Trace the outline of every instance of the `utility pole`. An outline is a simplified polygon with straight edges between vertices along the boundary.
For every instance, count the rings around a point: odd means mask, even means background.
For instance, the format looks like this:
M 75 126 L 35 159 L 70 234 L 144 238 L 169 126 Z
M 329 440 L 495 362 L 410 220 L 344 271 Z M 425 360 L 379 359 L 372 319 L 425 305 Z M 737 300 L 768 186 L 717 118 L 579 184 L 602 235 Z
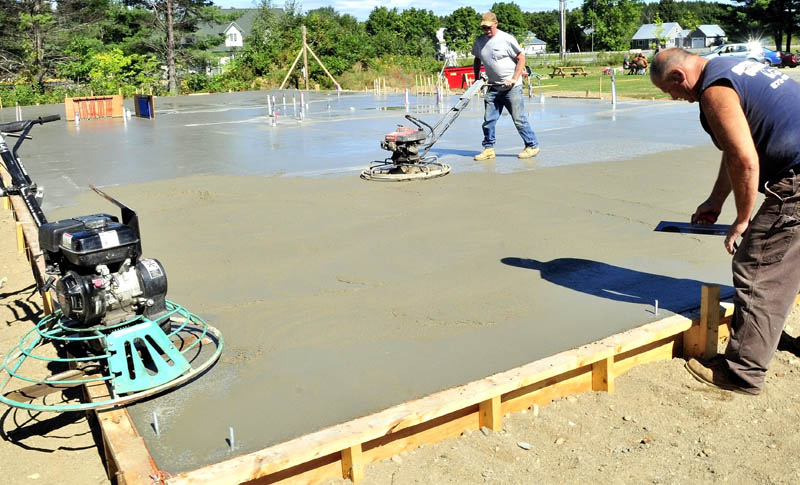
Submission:
M 566 56 L 566 0 L 559 0 L 560 4 L 560 42 L 561 46 L 560 51 L 560 57 L 561 61 L 564 61 Z

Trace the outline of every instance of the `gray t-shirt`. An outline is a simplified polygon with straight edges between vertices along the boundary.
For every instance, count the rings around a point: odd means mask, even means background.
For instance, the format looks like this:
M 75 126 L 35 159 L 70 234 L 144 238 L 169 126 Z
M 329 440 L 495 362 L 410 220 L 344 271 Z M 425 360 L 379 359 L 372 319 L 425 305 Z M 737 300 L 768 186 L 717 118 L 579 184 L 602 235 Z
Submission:
M 501 83 L 512 78 L 516 68 L 517 56 L 522 50 L 516 39 L 512 35 L 497 29 L 497 33 L 491 38 L 484 34 L 477 38 L 472 48 L 471 54 L 480 59 L 485 68 L 489 83 Z M 521 75 L 517 81 L 517 85 L 522 83 Z

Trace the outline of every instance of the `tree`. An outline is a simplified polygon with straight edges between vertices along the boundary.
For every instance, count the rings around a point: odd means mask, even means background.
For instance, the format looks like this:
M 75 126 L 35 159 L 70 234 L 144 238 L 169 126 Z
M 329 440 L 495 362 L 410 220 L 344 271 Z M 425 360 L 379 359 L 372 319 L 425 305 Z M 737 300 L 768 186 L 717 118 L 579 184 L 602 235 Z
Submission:
M 440 26 L 439 18 L 429 10 L 410 8 L 401 12 L 400 16 L 401 34 L 403 45 L 402 53 L 406 55 L 433 57 L 436 53 L 438 49 L 438 40 L 436 37 L 436 33 Z
M 660 0 L 658 4 L 658 14 L 660 18 L 667 22 L 676 22 L 681 15 L 680 8 L 674 0 Z
M 759 27 L 771 33 L 775 41 L 776 50 L 781 50 L 784 37 L 786 38 L 786 50 L 791 50 L 791 39 L 794 31 L 800 22 L 800 2 L 796 0 L 736 0 L 743 5 L 747 18 L 754 22 Z
M 359 24 L 358 20 L 349 15 L 340 15 L 331 7 L 324 7 L 307 12 L 304 22 L 308 30 L 308 43 L 326 67 L 334 76 L 342 73 L 358 62 L 373 55 L 370 46 L 363 24 Z M 319 66 L 314 62 L 309 62 L 309 77 L 320 83 L 332 86 L 327 77 Z
M 696 30 L 701 24 L 700 20 L 698 16 L 695 12 L 691 10 L 687 10 L 680 18 L 679 23 L 683 28 L 692 31 Z
M 303 17 L 297 5 L 293 2 L 287 2 L 280 16 L 269 0 L 261 0 L 257 16 L 253 23 L 250 34 L 244 39 L 244 48 L 232 67 L 230 72 L 241 77 L 254 76 L 265 76 L 276 70 L 284 70 L 292 64 L 302 44 L 301 28 Z M 294 72 L 294 82 L 298 79 Z
M 480 25 L 481 17 L 472 7 L 460 7 L 451 13 L 444 21 L 445 28 L 444 37 L 448 47 L 452 52 L 469 53 L 475 40 L 481 33 Z
M 439 20 L 431 11 L 411 8 L 399 13 L 397 8 L 376 7 L 372 10 L 365 24 L 366 31 L 375 47 L 375 51 L 377 56 L 392 55 L 434 56 L 438 42 L 435 34 L 439 27 Z
M 89 75 L 91 88 L 97 92 L 114 92 L 125 84 L 137 86 L 146 82 L 151 74 L 157 68 L 157 60 L 151 56 L 134 54 L 126 55 L 118 48 L 113 48 L 104 52 L 93 55 L 89 63 Z
M 189 44 L 184 44 L 180 42 L 183 38 L 188 37 L 197 30 L 198 24 L 202 21 L 216 21 L 222 12 L 211 6 L 213 2 L 206 0 L 125 0 L 125 5 L 147 9 L 152 13 L 150 19 L 153 29 L 161 34 L 149 45 L 164 61 L 167 67 L 168 90 L 172 93 L 176 93 L 178 88 L 176 64 L 178 55 L 189 48 Z
M 630 46 L 630 41 L 638 26 L 642 5 L 638 0 L 593 0 L 592 4 L 584 2 L 583 11 L 586 24 L 593 24 L 595 28 L 594 40 L 596 48 L 612 50 L 627 50 Z
M 499 26 L 502 30 L 511 34 L 519 39 L 524 37 L 527 31 L 527 27 L 524 16 L 519 6 L 514 3 L 499 2 L 494 4 L 491 10 L 497 17 Z
M 402 48 L 402 44 L 400 35 L 401 29 L 401 22 L 397 8 L 375 7 L 371 12 L 365 24 L 365 28 L 375 48 L 376 54 L 379 56 L 389 54 L 398 53 Z
M 559 14 L 558 9 L 544 12 L 526 12 L 527 29 L 532 32 L 540 39 L 547 43 L 547 49 L 551 51 L 557 51 L 560 43 L 560 37 Z
M 658 45 L 666 45 L 669 41 L 669 37 L 665 35 L 665 32 L 663 26 L 663 22 L 659 14 L 656 14 L 653 23 L 655 26 L 654 33 L 656 40 L 656 45 L 650 46 L 654 49 L 658 47 Z
M 7 79 L 12 77 L 35 83 L 41 92 L 46 76 L 55 75 L 61 65 L 67 61 L 64 51 L 71 39 L 87 36 L 86 29 L 105 16 L 108 8 L 108 0 L 91 0 L 87 1 L 65 0 L 56 3 L 42 0 L 1 0 L 0 5 L 0 54 L 2 61 L 0 68 Z

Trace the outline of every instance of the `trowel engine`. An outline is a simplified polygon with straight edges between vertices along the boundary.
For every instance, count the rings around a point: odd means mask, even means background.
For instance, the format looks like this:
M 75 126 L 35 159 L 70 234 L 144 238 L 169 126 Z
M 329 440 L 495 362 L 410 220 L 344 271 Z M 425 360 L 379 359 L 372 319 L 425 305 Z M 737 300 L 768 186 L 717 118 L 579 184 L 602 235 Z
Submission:
M 385 135 L 384 139 L 381 143 L 381 148 L 392 152 L 391 160 L 395 164 L 420 163 L 420 148 L 426 140 L 428 134 L 421 128 L 414 128 L 401 125 L 394 131 Z
M 165 270 L 158 260 L 141 258 L 141 247 L 138 230 L 130 225 L 121 224 L 116 217 L 106 214 L 96 214 L 44 224 L 39 231 L 40 245 L 44 253 L 47 272 L 59 276 L 55 287 L 56 295 L 64 316 L 83 330 L 90 328 L 101 330 L 105 327 L 129 320 L 139 315 L 155 321 L 167 313 L 166 303 L 167 281 Z M 166 333 L 169 328 L 169 318 L 159 324 Z

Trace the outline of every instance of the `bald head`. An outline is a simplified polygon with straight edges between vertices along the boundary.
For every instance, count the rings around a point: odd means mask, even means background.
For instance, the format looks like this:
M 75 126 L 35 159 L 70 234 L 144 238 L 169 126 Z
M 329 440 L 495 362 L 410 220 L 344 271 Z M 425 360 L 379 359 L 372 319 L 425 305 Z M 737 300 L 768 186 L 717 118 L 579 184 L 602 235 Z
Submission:
M 654 58 L 650 67 L 650 77 L 653 84 L 664 92 L 669 94 L 675 99 L 684 99 L 692 102 L 699 101 L 700 91 L 698 83 L 708 59 L 697 56 L 679 48 L 671 48 L 659 52 Z
M 658 84 L 664 81 L 666 76 L 676 67 L 688 64 L 692 59 L 698 57 L 681 48 L 670 48 L 659 52 L 654 58 L 650 67 L 650 77 L 654 84 Z

